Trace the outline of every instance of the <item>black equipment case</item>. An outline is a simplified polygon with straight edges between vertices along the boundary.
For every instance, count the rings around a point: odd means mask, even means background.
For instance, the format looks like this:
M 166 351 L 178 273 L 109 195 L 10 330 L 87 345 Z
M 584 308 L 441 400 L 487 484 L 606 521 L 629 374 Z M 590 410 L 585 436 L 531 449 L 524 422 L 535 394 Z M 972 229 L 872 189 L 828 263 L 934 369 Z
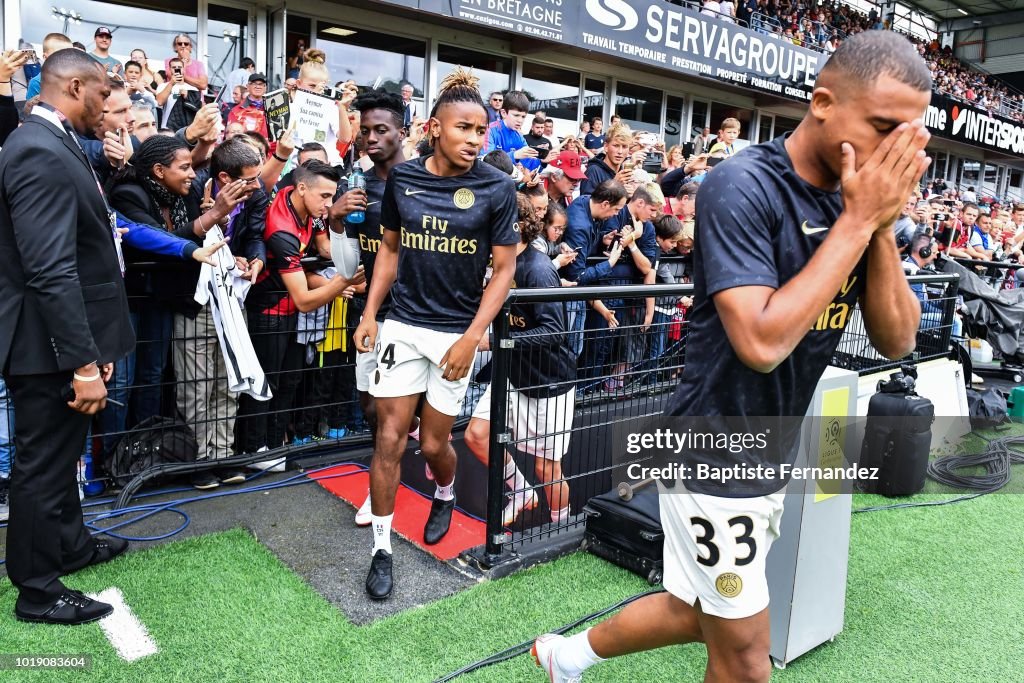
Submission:
M 586 518 L 583 549 L 645 578 L 652 586 L 661 582 L 663 569 L 663 544 L 664 536 L 660 520 L 660 510 L 657 485 L 653 482 L 643 486 L 626 486 L 592 498 L 583 509 Z M 628 491 L 628 495 L 621 495 L 619 491 Z
M 877 391 L 870 399 L 860 462 L 861 467 L 878 468 L 877 479 L 860 481 L 861 490 L 890 497 L 911 495 L 920 492 L 924 487 L 931 441 L 931 425 L 934 418 L 934 406 L 930 400 L 917 394 L 915 390 L 916 368 L 904 365 L 900 373 L 893 373 L 888 381 L 879 381 Z

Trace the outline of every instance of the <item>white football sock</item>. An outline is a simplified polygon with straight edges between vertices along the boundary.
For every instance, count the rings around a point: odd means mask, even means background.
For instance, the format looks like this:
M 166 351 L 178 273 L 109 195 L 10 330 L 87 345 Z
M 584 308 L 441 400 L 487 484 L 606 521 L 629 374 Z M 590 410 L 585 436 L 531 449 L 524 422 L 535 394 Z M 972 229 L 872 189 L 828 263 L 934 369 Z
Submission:
M 373 546 L 371 552 L 371 556 L 381 549 L 385 550 L 389 554 L 393 554 L 390 537 L 391 531 L 391 527 L 394 513 L 384 516 L 371 515 L 371 525 L 373 532 Z
M 523 475 L 516 465 L 513 459 L 505 464 L 505 482 L 508 487 L 514 491 L 527 488 L 527 483 Z
M 589 667 L 604 660 L 594 652 L 589 642 L 588 635 L 589 629 L 569 637 L 561 647 L 556 650 L 556 657 L 558 664 L 562 671 L 570 677 L 578 676 Z
M 551 510 L 551 518 L 552 522 L 560 522 L 567 521 L 569 517 L 569 507 L 567 506 L 558 510 Z
M 454 480 L 452 483 L 446 486 L 442 486 L 436 483 L 436 488 L 434 498 L 444 501 L 451 501 L 454 497 Z

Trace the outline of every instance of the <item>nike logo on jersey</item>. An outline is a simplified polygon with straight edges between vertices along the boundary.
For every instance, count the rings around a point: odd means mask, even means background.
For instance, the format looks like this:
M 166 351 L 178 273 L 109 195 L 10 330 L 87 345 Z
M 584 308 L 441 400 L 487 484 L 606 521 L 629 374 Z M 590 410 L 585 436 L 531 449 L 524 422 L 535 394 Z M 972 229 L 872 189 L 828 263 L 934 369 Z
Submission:
M 426 192 L 426 190 L 412 190 L 408 188 L 407 188 L 405 192 L 405 196 L 409 196 L 421 193 Z
M 377 201 L 368 202 L 366 205 L 368 207 L 375 204 L 379 203 L 379 200 Z
M 819 227 L 817 228 L 808 226 L 808 222 L 805 220 L 801 227 L 801 231 L 806 235 L 812 235 L 829 229 L 826 227 Z

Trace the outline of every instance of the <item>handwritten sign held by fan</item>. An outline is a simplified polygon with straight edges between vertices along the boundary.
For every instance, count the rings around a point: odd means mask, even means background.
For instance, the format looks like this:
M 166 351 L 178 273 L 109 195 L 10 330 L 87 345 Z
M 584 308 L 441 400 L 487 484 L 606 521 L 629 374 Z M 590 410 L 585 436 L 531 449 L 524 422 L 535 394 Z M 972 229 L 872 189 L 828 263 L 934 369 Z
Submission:
M 332 146 L 336 138 L 335 130 L 338 122 L 338 107 L 333 99 L 302 90 L 296 90 L 291 105 L 291 118 L 295 125 L 295 135 L 300 145 L 311 142 L 317 142 L 327 147 Z

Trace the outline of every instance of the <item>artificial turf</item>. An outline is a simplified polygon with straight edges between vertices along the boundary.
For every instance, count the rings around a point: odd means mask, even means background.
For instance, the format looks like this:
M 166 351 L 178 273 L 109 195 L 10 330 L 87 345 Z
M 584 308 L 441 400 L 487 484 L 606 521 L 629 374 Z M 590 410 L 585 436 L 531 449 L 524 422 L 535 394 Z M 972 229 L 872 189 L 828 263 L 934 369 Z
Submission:
M 452 597 L 356 628 L 244 530 L 233 530 L 132 553 L 75 575 L 68 583 L 89 593 L 117 585 L 159 645 L 161 652 L 128 665 L 120 661 L 96 625 L 68 628 L 18 623 L 12 614 L 15 592 L 6 578 L 0 584 L 0 650 L 5 654 L 93 654 L 92 671 L 0 672 L 0 680 L 138 682 L 321 681 L 427 681 L 649 588 L 643 580 L 582 552 L 498 581 L 482 583 Z M 1024 681 L 1024 644 L 1021 607 L 1024 603 L 1024 497 L 996 494 L 954 505 L 858 514 L 853 519 L 845 631 L 832 643 L 820 647 L 773 674 L 773 680 L 871 683 L 1000 681 Z M 703 678 L 704 648 L 691 644 L 605 662 L 587 672 L 587 681 L 694 681 Z M 459 678 L 466 682 L 545 681 L 527 655 Z M 876 497 L 856 496 L 855 507 L 879 502 Z

